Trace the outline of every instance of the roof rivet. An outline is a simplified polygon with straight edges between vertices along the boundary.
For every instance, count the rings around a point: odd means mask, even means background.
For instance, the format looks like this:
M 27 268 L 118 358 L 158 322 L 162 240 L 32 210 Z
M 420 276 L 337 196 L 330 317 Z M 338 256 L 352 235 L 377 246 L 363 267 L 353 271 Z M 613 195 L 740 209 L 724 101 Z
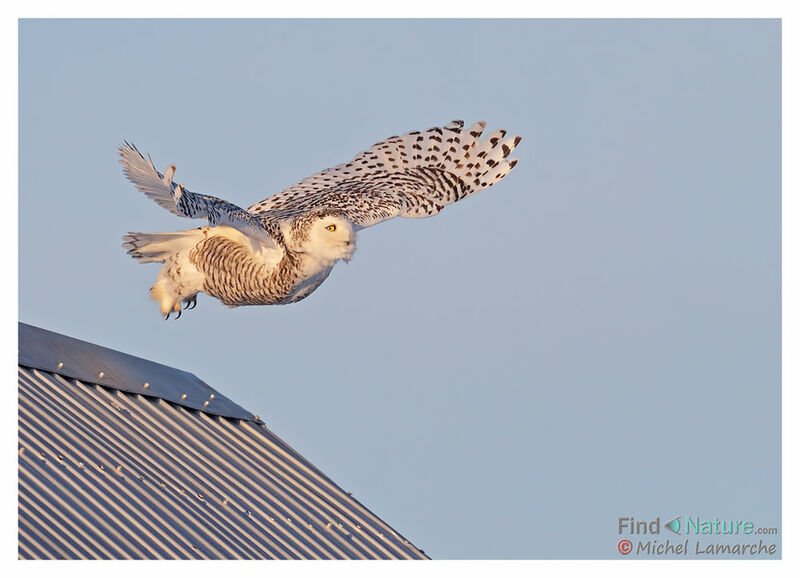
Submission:
M 122 465 L 117 465 L 115 469 L 118 472 L 116 473 L 121 473 L 122 469 L 123 469 Z
M 287 517 L 286 520 L 289 524 L 290 523 L 292 522 L 291 518 Z
M 145 382 L 143 385 L 144 389 L 148 389 L 150 386 L 149 382 Z
M 203 407 L 208 407 L 209 403 L 209 401 L 204 401 L 203 403 Z
M 24 447 L 20 447 L 19 450 L 19 454 L 21 455 L 25 453 L 25 449 Z
M 209 399 L 212 400 L 215 398 L 215 393 L 214 395 L 213 393 L 209 395 Z
M 223 498 L 222 500 L 222 504 L 223 506 L 227 506 L 229 502 L 230 501 L 226 498 Z
M 329 521 L 326 525 L 326 528 L 330 529 L 332 527 L 332 523 L 330 522 Z
M 310 523 L 308 523 L 308 527 L 309 529 L 313 529 L 313 525 Z
M 181 395 L 181 400 L 185 400 L 187 398 L 187 394 L 185 393 Z
M 62 369 L 64 365 L 63 362 L 59 362 L 57 365 L 57 369 Z
M 103 378 L 105 376 L 104 372 L 99 372 L 98 374 L 98 378 Z
M 260 416 L 256 415 L 254 415 L 253 420 L 257 422 L 260 421 Z

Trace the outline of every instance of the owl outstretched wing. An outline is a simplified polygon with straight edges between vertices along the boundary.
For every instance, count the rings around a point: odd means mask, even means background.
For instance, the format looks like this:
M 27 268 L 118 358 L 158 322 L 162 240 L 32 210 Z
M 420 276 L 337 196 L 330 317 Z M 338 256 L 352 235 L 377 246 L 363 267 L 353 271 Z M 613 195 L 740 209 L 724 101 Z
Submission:
M 227 225 L 233 227 L 260 244 L 262 248 L 277 249 L 278 245 L 261 224 L 257 216 L 234 204 L 212 196 L 190 192 L 181 184 L 176 184 L 172 181 L 175 171 L 175 165 L 170 165 L 163 174 L 156 170 L 150 158 L 145 159 L 135 146 L 126 142 L 119 150 L 123 172 L 136 188 L 163 208 L 176 215 L 189 218 L 206 218 L 210 225 Z
M 394 217 L 421 218 L 437 214 L 446 206 L 470 196 L 500 181 L 515 165 L 517 160 L 507 158 L 521 140 L 519 136 L 506 136 L 506 130 L 497 130 L 480 139 L 486 122 L 478 122 L 465 129 L 463 121 L 455 120 L 444 126 L 391 137 L 372 146 L 349 162 L 317 173 L 288 188 L 249 207 L 248 211 L 263 216 L 277 216 L 323 208 L 342 210 L 355 225 L 368 227 Z

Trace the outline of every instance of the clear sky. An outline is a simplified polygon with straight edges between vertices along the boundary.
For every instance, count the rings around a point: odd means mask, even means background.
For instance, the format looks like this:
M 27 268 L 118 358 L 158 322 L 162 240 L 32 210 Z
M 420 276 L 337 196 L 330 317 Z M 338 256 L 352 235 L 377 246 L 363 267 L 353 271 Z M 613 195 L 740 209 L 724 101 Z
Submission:
M 757 526 L 780 527 L 780 23 L 774 20 L 745 21 L 127 21 L 23 21 L 20 30 L 20 320 L 195 373 L 244 407 L 433 558 L 617 558 L 618 517 L 667 520 L 678 515 L 754 521 Z M 134 263 L 119 245 L 127 231 L 170 231 L 201 225 L 166 213 L 125 181 L 115 149 L 126 139 L 150 154 L 159 168 L 177 164 L 176 181 L 246 207 L 391 135 L 446 123 L 456 117 L 522 135 L 517 166 L 503 182 L 427 220 L 393 220 L 361 232 L 353 262 L 340 265 L 308 300 L 288 306 L 229 309 L 205 295 L 177 321 L 163 321 L 148 294 L 159 267 Z

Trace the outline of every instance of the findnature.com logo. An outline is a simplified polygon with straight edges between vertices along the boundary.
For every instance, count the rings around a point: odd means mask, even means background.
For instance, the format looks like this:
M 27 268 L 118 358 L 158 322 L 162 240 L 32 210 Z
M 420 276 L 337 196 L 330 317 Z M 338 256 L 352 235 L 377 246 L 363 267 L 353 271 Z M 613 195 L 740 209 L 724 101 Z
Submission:
M 632 517 L 618 517 L 617 532 L 618 536 L 627 535 L 635 538 L 623 538 L 617 541 L 617 551 L 624 556 L 687 556 L 704 557 L 711 556 L 766 557 L 775 556 L 777 552 L 776 537 L 771 540 L 765 536 L 777 536 L 778 530 L 774 527 L 757 527 L 753 520 L 713 519 L 704 519 L 698 516 L 677 516 L 662 524 L 660 516 L 650 520 L 638 520 Z M 678 538 L 660 539 L 662 527 L 675 536 L 687 536 L 682 540 Z

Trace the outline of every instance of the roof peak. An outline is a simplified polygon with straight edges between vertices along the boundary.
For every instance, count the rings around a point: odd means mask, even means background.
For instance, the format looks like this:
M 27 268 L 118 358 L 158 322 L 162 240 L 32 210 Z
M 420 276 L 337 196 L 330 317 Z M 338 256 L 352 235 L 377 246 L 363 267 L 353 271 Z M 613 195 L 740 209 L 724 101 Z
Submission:
M 257 417 L 211 387 L 191 373 L 27 324 L 19 322 L 19 365 L 50 372 L 69 378 L 96 384 L 126 392 L 162 399 L 181 406 L 219 416 L 260 422 Z

